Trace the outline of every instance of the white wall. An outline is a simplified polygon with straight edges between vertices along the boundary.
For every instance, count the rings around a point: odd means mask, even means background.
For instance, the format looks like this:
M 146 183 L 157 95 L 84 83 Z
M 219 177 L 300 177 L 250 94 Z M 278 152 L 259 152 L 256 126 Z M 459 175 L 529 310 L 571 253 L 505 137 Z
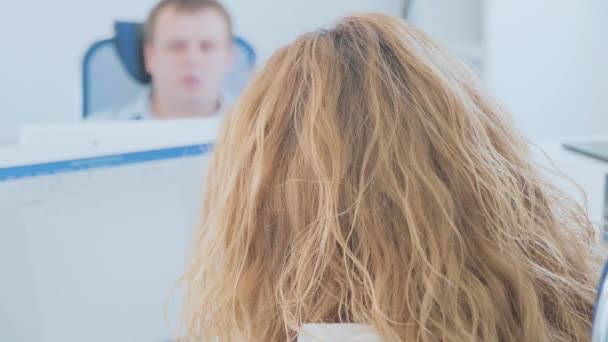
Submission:
M 38 1 L 34 4 L 27 1 L 0 1 L 0 93 L 0 132 L 14 129 L 24 122 L 77 120 L 80 114 L 81 99 L 80 68 L 82 57 L 87 47 L 95 40 L 111 36 L 114 19 L 143 19 L 156 0 L 55 0 L 51 1 Z M 249 39 L 256 47 L 262 59 L 266 58 L 278 47 L 288 42 L 300 33 L 330 24 L 338 18 L 352 12 L 375 11 L 396 14 L 401 12 L 403 0 L 290 0 L 286 1 L 264 0 L 225 0 L 226 5 L 233 14 L 237 33 Z
M 508 0 L 488 0 L 486 10 L 487 78 L 490 86 L 499 99 L 511 112 L 519 126 L 532 138 L 550 138 L 569 135 L 608 133 L 608 20 L 608 2 L 604 0 Z
M 300 34 L 320 27 L 330 25 L 338 19 L 348 14 L 374 11 L 397 15 L 401 14 L 403 4 L 403 0 L 289 0 L 285 1 L 261 0 L 254 1 L 248 0 L 224 0 L 224 2 L 231 11 L 235 17 L 236 31 L 250 39 L 259 51 L 262 58 L 267 58 L 277 48 L 287 43 Z
M 520 127 L 532 138 L 604 132 L 608 132 L 608 25 L 608 0 L 484 0 L 486 5 L 484 20 L 486 24 L 485 38 L 488 52 L 486 76 L 491 89 L 512 113 Z M 35 6 L 23 1 L 0 1 L 0 125 L 0 134 L 25 122 L 77 120 L 80 114 L 81 99 L 80 66 L 82 55 L 92 41 L 110 36 L 112 32 L 111 24 L 116 19 L 142 19 L 156 0 L 55 0 L 36 2 Z M 403 0 L 256 0 L 224 0 L 235 18 L 236 31 L 253 42 L 263 60 L 278 47 L 288 42 L 300 33 L 326 25 L 351 12 L 375 11 L 400 14 Z M 415 0 L 414 4 L 425 4 L 429 0 Z
M 3 47 L 0 53 L 0 126 L 6 130 L 15 127 L 24 122 L 75 120 L 80 112 L 80 70 L 82 57 L 89 44 L 95 40 L 107 37 L 112 33 L 112 23 L 115 18 L 141 18 L 142 14 L 153 1 L 147 0 L 130 0 L 126 1 L 114 0 L 56 0 L 52 1 L 38 1 L 34 4 L 22 1 L 0 1 L 0 43 Z

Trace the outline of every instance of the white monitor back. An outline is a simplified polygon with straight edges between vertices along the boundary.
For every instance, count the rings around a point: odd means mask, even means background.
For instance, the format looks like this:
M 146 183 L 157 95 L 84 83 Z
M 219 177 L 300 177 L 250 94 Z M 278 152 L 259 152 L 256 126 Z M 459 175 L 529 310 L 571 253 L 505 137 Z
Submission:
M 25 125 L 19 130 L 19 143 L 26 146 L 48 146 L 71 149 L 76 148 L 88 148 L 93 150 L 158 148 L 194 144 L 204 141 L 216 141 L 223 118 L 222 115 L 210 118 L 166 120 L 132 121 L 98 122 L 54 123 Z
M 210 158 L 210 144 L 201 142 L 195 145 L 127 152 L 107 149 L 102 153 L 76 149 L 74 153 L 45 151 L 42 163 L 32 147 L 0 151 L 3 156 L 12 156 L 15 161 L 11 164 L 5 160 L 0 169 L 0 269 L 2 276 L 0 286 L 0 341 L 170 341 L 175 334 L 165 320 L 163 306 L 183 270 L 190 238 L 198 220 L 198 212 L 206 171 Z M 179 290 L 170 302 L 168 313 L 169 322 L 176 325 L 180 296 Z

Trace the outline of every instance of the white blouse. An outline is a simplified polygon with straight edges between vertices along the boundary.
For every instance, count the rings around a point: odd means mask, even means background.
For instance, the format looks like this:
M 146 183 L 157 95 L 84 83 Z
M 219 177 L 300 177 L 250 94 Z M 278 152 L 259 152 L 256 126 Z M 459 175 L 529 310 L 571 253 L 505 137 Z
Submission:
M 323 342 L 338 341 L 361 342 L 382 342 L 382 339 L 372 330 L 370 326 L 358 324 L 306 324 L 303 325 L 298 338 L 298 342 Z

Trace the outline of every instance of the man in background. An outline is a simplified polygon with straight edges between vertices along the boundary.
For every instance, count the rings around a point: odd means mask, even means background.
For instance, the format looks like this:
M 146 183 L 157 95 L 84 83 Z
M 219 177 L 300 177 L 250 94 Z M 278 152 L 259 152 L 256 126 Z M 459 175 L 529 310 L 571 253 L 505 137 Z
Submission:
M 233 64 L 234 56 L 232 37 L 232 21 L 228 12 L 222 4 L 215 0 L 161 0 L 152 10 L 146 22 L 144 32 L 144 54 L 145 66 L 152 79 L 150 87 L 138 100 L 117 112 L 93 114 L 90 118 L 94 120 L 129 120 L 216 117 L 222 113 L 231 96 L 223 92 L 224 81 Z

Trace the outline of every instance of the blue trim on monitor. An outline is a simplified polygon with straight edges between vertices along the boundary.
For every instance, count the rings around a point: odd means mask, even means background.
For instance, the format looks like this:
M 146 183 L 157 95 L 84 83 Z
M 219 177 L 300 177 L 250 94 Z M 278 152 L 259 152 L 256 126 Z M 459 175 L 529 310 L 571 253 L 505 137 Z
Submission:
M 35 164 L 4 168 L 0 168 L 0 182 L 28 178 L 58 174 L 78 172 L 102 168 L 107 168 L 127 165 L 171 159 L 197 156 L 211 152 L 213 148 L 213 144 L 200 144 L 170 148 L 101 156 L 96 157 Z
M 107 39 L 95 43 L 88 49 L 84 57 L 82 67 L 82 89 L 83 93 L 82 112 L 82 117 L 85 118 L 90 114 L 90 83 L 91 83 L 89 70 L 90 68 L 90 63 L 92 58 L 99 49 L 107 45 L 115 45 L 114 39 Z

